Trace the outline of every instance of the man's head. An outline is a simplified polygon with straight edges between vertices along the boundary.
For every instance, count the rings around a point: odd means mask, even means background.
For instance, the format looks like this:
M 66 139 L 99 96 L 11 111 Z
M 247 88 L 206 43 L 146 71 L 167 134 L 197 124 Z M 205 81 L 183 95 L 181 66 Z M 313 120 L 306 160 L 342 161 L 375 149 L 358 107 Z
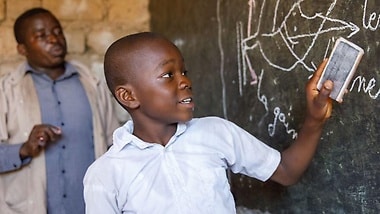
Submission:
M 60 22 L 57 19 L 50 11 L 42 8 L 34 8 L 26 11 L 17 18 L 14 25 L 14 33 L 17 43 L 17 49 L 20 54 L 26 57 L 30 65 L 35 68 L 52 68 L 63 65 L 67 50 L 66 42 Z
M 191 119 L 194 106 L 191 88 L 191 82 L 186 75 L 184 60 L 178 48 L 171 42 L 162 36 L 149 32 L 144 32 L 126 36 L 113 43 L 108 49 L 105 55 L 104 67 L 106 80 L 109 88 L 121 105 L 129 111 L 134 120 L 137 114 L 139 118 L 144 118 L 146 122 L 153 120 L 165 123 L 171 123 L 184 122 Z

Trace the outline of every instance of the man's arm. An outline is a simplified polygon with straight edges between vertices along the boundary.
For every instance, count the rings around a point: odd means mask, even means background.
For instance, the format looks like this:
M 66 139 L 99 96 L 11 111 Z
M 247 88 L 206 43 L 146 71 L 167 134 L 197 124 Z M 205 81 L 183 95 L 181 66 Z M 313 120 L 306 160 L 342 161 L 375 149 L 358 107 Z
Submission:
M 55 142 L 59 138 L 61 134 L 61 130 L 57 127 L 51 125 L 43 124 L 35 125 L 32 130 L 27 141 L 23 143 L 15 144 L 9 144 L 3 141 L 0 145 L 0 173 L 4 173 L 19 169 L 24 165 L 29 163 L 33 157 L 38 156 L 43 149 L 51 143 Z
M 292 145 L 281 153 L 281 161 L 278 167 L 270 179 L 286 186 L 295 184 L 300 178 L 309 165 L 314 155 L 318 145 L 325 121 L 330 117 L 332 109 L 332 101 L 329 96 L 333 87 L 333 82 L 328 80 L 324 84 L 320 91 L 317 90 L 317 83 L 328 60 L 324 60 L 307 84 L 306 87 L 307 111 L 305 120 L 296 140 Z
M 1 143 L 0 146 L 0 173 L 10 172 L 11 171 L 16 170 L 20 168 L 24 165 L 29 163 L 31 159 L 30 158 L 24 159 L 26 160 L 21 160 L 20 156 L 20 152 L 19 152 L 22 145 L 22 143 L 18 144 L 9 144 Z

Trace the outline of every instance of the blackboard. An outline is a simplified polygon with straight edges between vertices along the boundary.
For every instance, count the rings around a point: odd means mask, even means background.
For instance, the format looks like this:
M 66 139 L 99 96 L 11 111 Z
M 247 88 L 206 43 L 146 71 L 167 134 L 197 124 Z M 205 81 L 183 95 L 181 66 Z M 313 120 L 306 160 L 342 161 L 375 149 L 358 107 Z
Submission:
M 298 184 L 286 188 L 272 182 L 262 182 L 240 175 L 231 175 L 231 187 L 238 206 L 270 213 L 380 213 L 380 89 L 380 33 L 380 7 L 375 0 L 259 0 L 151 0 L 149 8 L 151 13 L 151 29 L 168 37 L 180 48 L 183 53 L 196 98 L 195 116 L 215 115 L 231 120 L 244 128 L 274 148 L 281 150 L 289 146 L 296 136 L 304 116 L 305 102 L 304 85 L 319 63 L 329 54 L 337 37 L 343 37 L 357 44 L 364 49 L 365 53 L 342 104 L 334 103 L 334 111 L 324 130 L 318 150 L 312 163 Z

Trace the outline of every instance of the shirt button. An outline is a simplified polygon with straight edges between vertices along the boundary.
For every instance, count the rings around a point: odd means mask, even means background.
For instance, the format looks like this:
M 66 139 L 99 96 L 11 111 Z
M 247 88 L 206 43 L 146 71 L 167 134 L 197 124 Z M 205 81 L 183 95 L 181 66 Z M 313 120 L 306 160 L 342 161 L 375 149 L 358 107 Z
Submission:
M 66 198 L 68 196 L 65 194 L 63 194 L 63 198 Z
M 66 173 L 65 172 L 65 170 L 62 170 L 62 174 Z
M 64 145 L 62 145 L 62 149 L 65 149 L 67 147 Z
M 64 123 L 62 121 L 61 125 L 64 126 Z

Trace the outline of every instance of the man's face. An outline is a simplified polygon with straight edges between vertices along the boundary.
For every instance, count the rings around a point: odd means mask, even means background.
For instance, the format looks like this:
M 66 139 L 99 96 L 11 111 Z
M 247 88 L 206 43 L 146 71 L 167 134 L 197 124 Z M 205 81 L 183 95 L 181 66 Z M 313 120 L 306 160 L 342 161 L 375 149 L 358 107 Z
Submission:
M 23 43 L 18 45 L 18 49 L 20 53 L 26 57 L 28 61 L 31 66 L 37 69 L 45 69 L 54 68 L 58 66 L 62 66 L 67 52 L 66 41 L 60 24 L 57 19 L 48 13 L 41 13 L 33 16 L 23 24 L 24 30 Z

